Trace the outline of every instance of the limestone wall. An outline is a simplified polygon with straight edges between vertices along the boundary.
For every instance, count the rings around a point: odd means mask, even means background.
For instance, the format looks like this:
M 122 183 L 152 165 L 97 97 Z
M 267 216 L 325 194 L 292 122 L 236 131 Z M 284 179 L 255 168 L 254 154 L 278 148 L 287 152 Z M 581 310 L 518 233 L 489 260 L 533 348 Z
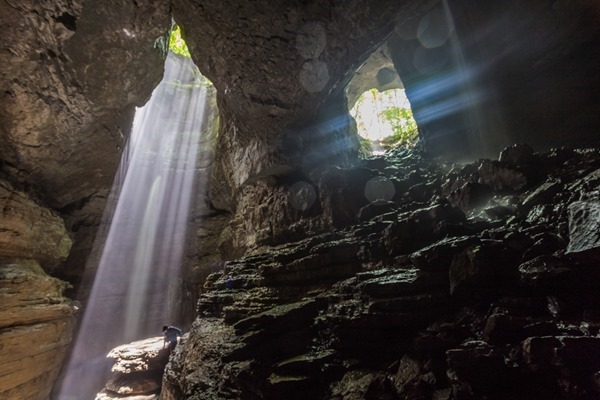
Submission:
M 49 269 L 65 259 L 71 247 L 71 242 L 61 218 L 54 212 L 37 204 L 23 192 L 14 188 L 6 182 L 0 181 L 0 368 L 0 398 L 13 399 L 46 399 L 60 370 L 61 364 L 71 339 L 74 318 L 77 308 L 63 293 L 69 284 L 47 274 L 43 267 Z

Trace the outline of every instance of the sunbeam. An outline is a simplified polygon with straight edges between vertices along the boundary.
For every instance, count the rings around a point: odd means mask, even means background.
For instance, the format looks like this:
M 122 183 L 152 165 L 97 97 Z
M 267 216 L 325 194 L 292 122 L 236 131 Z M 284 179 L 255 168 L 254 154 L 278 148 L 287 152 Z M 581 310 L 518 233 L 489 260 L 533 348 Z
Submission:
M 116 203 L 106 209 L 104 224 L 110 227 L 105 235 L 96 237 L 96 254 L 100 254 L 99 258 L 90 257 L 87 267 L 97 267 L 97 272 L 61 387 L 59 400 L 78 400 L 92 398 L 105 381 L 109 367 L 104 359 L 106 354 L 113 346 L 148 336 L 159 335 L 163 323 L 176 322 L 176 303 L 174 293 L 177 288 L 188 220 L 195 183 L 196 162 L 203 133 L 207 131 L 204 118 L 207 105 L 207 82 L 199 73 L 190 58 L 169 53 L 165 66 L 164 77 L 145 106 L 137 110 L 130 138 L 113 185 L 113 193 Z

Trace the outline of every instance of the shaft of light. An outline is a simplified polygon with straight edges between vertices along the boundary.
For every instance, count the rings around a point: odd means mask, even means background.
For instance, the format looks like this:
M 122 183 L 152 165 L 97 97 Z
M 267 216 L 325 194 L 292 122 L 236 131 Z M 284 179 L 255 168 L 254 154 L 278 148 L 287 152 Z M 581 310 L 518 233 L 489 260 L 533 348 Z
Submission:
M 58 395 L 59 400 L 81 400 L 92 399 L 106 381 L 111 366 L 105 358 L 108 351 L 115 346 L 145 337 L 161 335 L 162 324 L 176 323 L 177 293 L 180 286 L 180 267 L 184 248 L 191 201 L 196 189 L 194 183 L 201 180 L 196 176 L 196 161 L 204 123 L 203 118 L 206 105 L 206 86 L 199 83 L 199 73 L 191 60 L 170 53 L 166 61 L 164 77 L 145 106 L 137 110 L 128 145 L 123 154 L 121 164 L 113 185 L 113 196 L 117 203 L 107 207 L 103 223 L 109 229 L 100 229 L 94 250 L 86 268 L 97 265 L 92 291 L 87 301 L 82 320 Z

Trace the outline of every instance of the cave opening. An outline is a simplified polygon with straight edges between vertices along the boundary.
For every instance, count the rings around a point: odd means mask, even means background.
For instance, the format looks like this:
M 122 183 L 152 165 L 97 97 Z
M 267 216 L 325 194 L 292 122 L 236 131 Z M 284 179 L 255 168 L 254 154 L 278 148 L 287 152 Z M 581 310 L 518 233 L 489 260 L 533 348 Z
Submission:
M 358 135 L 366 142 L 366 146 L 375 155 L 382 154 L 388 149 L 410 147 L 414 146 L 418 140 L 418 127 L 413 115 L 410 102 L 406 95 L 405 90 L 399 88 L 380 91 L 375 87 L 361 94 L 350 112 L 356 122 Z
M 216 90 L 194 63 L 179 28 L 174 24 L 170 36 L 168 53 L 165 60 L 163 77 L 144 106 L 137 108 L 129 136 L 111 191 L 100 228 L 86 266 L 93 281 L 69 360 L 64 370 L 58 396 L 60 400 L 90 398 L 100 391 L 110 372 L 110 362 L 106 357 L 109 350 L 125 343 L 160 335 L 161 325 L 170 324 L 183 325 L 181 291 L 183 285 L 182 266 L 185 261 L 187 230 L 207 181 L 208 169 L 213 154 L 212 149 L 218 130 L 218 111 L 216 105 Z

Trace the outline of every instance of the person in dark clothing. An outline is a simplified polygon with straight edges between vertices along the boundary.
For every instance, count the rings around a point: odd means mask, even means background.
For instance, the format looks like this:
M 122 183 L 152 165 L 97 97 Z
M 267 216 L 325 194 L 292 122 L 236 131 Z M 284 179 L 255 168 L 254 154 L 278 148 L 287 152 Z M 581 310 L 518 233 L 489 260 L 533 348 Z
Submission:
M 163 349 L 168 342 L 169 353 L 172 352 L 178 343 L 178 339 L 182 334 L 182 330 L 174 326 L 163 325 L 162 330 L 164 338 Z

